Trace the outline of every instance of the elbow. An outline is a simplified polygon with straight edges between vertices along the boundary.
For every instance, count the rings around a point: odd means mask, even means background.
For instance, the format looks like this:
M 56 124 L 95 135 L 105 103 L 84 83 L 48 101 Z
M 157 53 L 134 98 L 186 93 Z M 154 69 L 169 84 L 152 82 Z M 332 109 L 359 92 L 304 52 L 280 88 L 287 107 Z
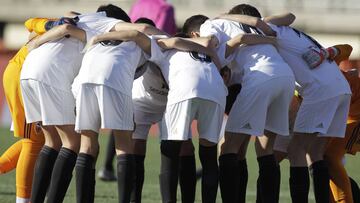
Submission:
M 147 33 L 151 28 L 151 26 L 146 24 L 139 24 L 139 28 L 138 31 L 143 33 Z
M 71 35 L 71 33 L 73 29 L 74 26 L 69 24 L 62 24 L 64 25 L 60 25 L 59 28 L 62 34 L 62 35 L 66 36 L 64 35 Z

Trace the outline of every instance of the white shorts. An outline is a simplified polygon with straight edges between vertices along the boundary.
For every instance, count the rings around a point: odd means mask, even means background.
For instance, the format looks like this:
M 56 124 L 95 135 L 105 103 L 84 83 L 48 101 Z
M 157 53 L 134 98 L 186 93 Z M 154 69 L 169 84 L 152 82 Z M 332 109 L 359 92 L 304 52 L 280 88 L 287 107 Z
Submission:
M 307 104 L 302 104 L 297 114 L 294 127 L 294 132 L 305 133 L 319 133 L 318 136 L 329 137 L 339 137 L 341 138 L 345 136 L 346 124 L 350 103 L 351 99 L 351 95 L 342 95 L 325 100 L 315 103 Z
M 73 125 L 75 122 L 75 100 L 70 90 L 68 91 L 61 90 L 48 85 L 38 81 L 30 79 L 20 80 L 26 119 L 26 123 L 31 123 L 41 121 L 43 125 Z
M 133 113 L 132 98 L 112 88 L 102 85 L 92 84 L 86 83 L 88 84 L 82 84 L 79 90 L 78 95 L 76 99 L 76 117 L 75 130 L 79 132 L 82 130 L 91 130 L 95 132 L 99 132 L 99 130 L 104 128 L 116 130 L 127 130 L 132 131 L 134 128 Z
M 171 105 L 167 106 L 162 123 L 161 134 L 161 140 L 186 140 L 191 139 L 191 124 L 193 120 L 197 120 L 197 129 L 199 133 L 199 138 L 205 139 L 209 141 L 214 143 L 218 143 L 224 114 L 224 109 L 218 104 L 214 102 L 207 100 L 199 98 L 194 98 Z
M 247 89 L 243 88 L 237 97 L 235 103 L 234 103 L 230 112 L 225 130 L 229 132 L 238 133 L 242 133 L 256 136 L 260 136 L 264 134 L 264 129 L 268 130 L 277 134 L 284 135 L 284 136 L 289 135 L 289 124 L 288 120 L 289 114 L 289 107 L 294 91 L 295 82 L 293 77 L 279 77 L 266 82 L 258 86 Z
M 164 113 L 152 113 L 141 111 L 135 110 L 134 113 L 135 129 L 133 133 L 133 139 L 141 139 L 146 140 L 148 136 L 149 131 L 152 125 L 153 124 L 157 123 L 162 120 Z

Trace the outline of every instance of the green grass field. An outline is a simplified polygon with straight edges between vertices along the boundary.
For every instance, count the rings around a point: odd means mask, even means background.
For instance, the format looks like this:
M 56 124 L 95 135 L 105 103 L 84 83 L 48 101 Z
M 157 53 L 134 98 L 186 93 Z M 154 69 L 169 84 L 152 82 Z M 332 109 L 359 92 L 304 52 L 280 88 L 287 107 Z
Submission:
M 157 138 L 149 138 L 147 155 L 145 164 L 146 170 L 144 187 L 143 192 L 143 203 L 157 203 L 161 202 L 158 177 L 160 165 L 159 143 Z M 95 202 L 100 203 L 113 203 L 117 202 L 117 184 L 114 182 L 103 182 L 97 179 Z M 250 144 L 247 157 L 249 170 L 249 179 L 247 191 L 247 202 L 255 202 L 256 187 L 255 183 L 256 181 L 258 168 L 254 151 L 253 145 Z M 15 202 L 15 171 L 0 176 L 0 203 L 11 203 Z M 280 202 L 285 203 L 291 202 L 288 185 L 288 162 L 284 161 L 281 165 L 282 172 L 281 185 Z M 360 159 L 353 156 L 347 156 L 347 168 L 350 175 L 358 182 L 360 182 L 360 175 L 359 171 L 360 165 Z M 11 136 L 7 129 L 0 129 L 0 153 L 3 153 L 7 148 L 9 146 L 17 140 Z M 97 164 L 97 170 L 102 166 L 104 157 L 104 152 L 108 136 L 106 135 L 100 136 L 101 150 Z M 64 202 L 71 203 L 76 202 L 74 181 L 73 180 L 69 188 Z M 197 190 L 196 202 L 201 202 L 200 185 L 198 181 Z M 311 203 L 315 201 L 311 190 L 309 197 Z M 220 197 L 220 193 L 218 193 L 218 202 L 221 202 Z M 199 161 L 196 166 L 200 167 Z

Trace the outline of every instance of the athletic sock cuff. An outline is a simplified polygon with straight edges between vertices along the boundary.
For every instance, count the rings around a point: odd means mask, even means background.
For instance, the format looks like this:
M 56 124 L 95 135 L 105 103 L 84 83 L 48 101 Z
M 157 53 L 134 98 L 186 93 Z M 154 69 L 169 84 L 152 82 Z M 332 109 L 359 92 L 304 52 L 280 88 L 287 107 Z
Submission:
M 93 168 L 94 164 L 94 159 L 95 161 L 94 157 L 88 154 L 83 153 L 79 153 L 78 158 L 77 156 L 76 167 Z
M 259 168 L 266 167 L 279 167 L 279 166 L 274 155 L 272 153 L 271 155 L 267 155 L 259 157 L 257 159 L 259 167 Z

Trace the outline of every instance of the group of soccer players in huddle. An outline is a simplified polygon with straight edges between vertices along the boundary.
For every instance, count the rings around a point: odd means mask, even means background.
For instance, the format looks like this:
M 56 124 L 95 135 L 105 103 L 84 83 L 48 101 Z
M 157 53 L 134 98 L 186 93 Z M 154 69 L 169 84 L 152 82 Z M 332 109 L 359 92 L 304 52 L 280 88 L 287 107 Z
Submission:
M 296 18 L 290 13 L 262 18 L 255 7 L 245 4 L 236 5 L 228 13 L 211 20 L 203 15 L 195 15 L 185 21 L 182 32 L 172 37 L 155 27 L 151 20 L 142 17 L 134 24 L 123 10 L 111 4 L 99 7 L 96 13 L 82 14 L 71 12 L 59 19 L 31 18 L 25 24 L 28 30 L 36 33 L 9 63 L 4 75 L 4 89 L 13 120 L 14 135 L 25 138 L 12 146 L 18 151 L 17 164 L 17 202 L 43 202 L 47 195 L 47 202 L 62 202 L 75 170 L 77 202 L 94 202 L 95 184 L 95 164 L 99 151 L 98 134 L 100 129 L 111 129 L 115 138 L 119 202 L 141 202 L 141 193 L 144 180 L 146 141 L 151 125 L 160 122 L 161 144 L 160 190 L 163 202 L 176 202 L 177 184 L 180 176 L 182 202 L 195 202 L 195 162 L 191 140 L 191 122 L 196 119 L 199 136 L 199 156 L 202 167 L 201 189 L 203 202 L 215 202 L 219 184 L 222 201 L 226 203 L 245 202 L 248 174 L 245 156 L 250 137 L 255 135 L 255 148 L 259 165 L 258 188 L 258 202 L 279 202 L 280 182 L 280 169 L 278 163 L 285 152 L 290 162 L 290 190 L 292 201 L 302 203 L 308 202 L 309 184 L 309 168 L 312 175 L 316 202 L 352 202 L 350 183 L 341 159 L 347 151 L 355 153 L 359 135 L 359 104 L 349 111 L 349 106 L 359 102 L 351 92 L 359 90 L 359 77 L 353 72 L 342 73 L 336 63 L 348 58 L 352 47 L 341 45 L 326 49 L 308 35 L 289 26 Z M 331 142 L 339 142 L 331 147 L 339 150 L 334 159 L 325 160 Z M 4 173 L 16 166 L 0 159 L 0 172 Z M 225 109 L 228 115 L 224 138 L 220 135 Z M 241 83 L 241 92 L 237 94 L 229 90 Z M 348 119 L 351 129 L 348 138 L 344 139 Z M 289 109 L 296 112 L 289 119 Z M 218 143 L 221 138 L 221 143 L 218 157 Z M 283 152 L 274 155 L 274 150 Z M 295 121 L 289 127 L 289 120 Z M 348 82 L 344 75 L 351 78 Z M 298 94 L 294 96 L 295 88 Z

